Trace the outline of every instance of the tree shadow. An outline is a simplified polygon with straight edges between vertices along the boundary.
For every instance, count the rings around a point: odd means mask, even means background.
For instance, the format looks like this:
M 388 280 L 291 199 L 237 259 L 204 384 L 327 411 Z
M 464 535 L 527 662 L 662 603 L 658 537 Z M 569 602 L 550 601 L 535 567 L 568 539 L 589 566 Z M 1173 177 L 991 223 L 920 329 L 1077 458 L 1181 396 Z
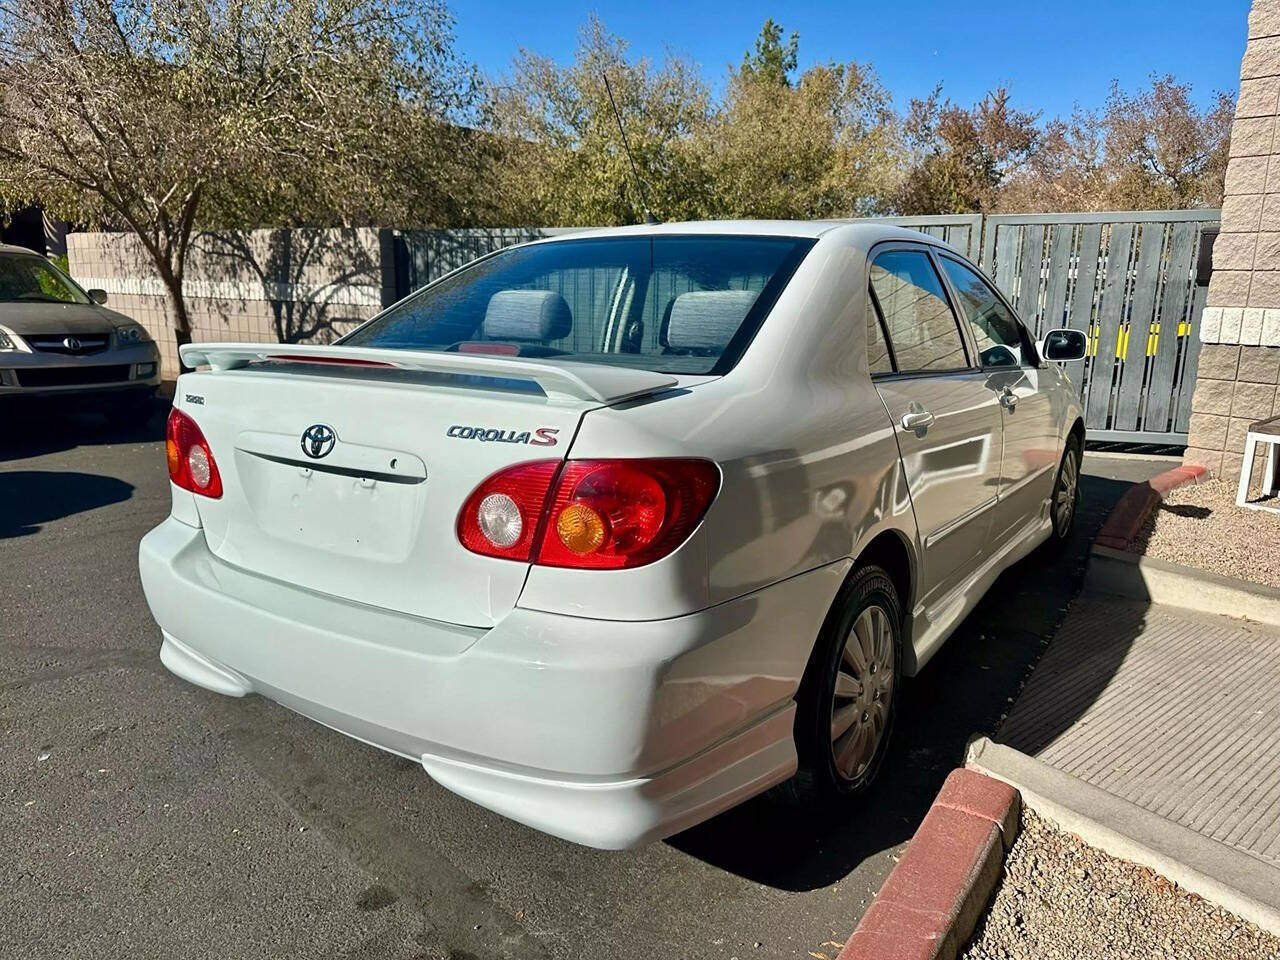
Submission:
M 382 268 L 377 243 L 370 243 L 371 231 L 352 228 L 282 228 L 267 230 L 236 230 L 200 233 L 194 240 L 192 273 L 213 284 L 253 285 L 261 295 L 251 299 L 267 303 L 275 339 L 283 343 L 329 343 L 362 323 L 381 302 Z M 234 318 L 230 305 L 247 301 L 238 290 L 235 295 L 209 297 L 208 310 L 229 326 Z
M 844 878 L 864 861 L 911 838 L 951 769 L 963 765 L 966 748 L 974 735 L 993 735 L 1067 614 L 1067 608 L 1082 585 L 1089 550 L 1095 534 L 1129 483 L 1086 474 L 1082 478 L 1082 499 L 1073 535 L 1056 554 L 1041 550 L 1007 570 L 919 676 L 904 684 L 893 742 L 878 779 L 866 793 L 837 811 L 816 811 L 796 805 L 780 787 L 668 840 L 673 847 L 719 868 L 770 887 L 790 891 L 811 891 Z
M 0 473 L 0 539 L 27 536 L 38 532 L 45 523 L 93 509 L 129 499 L 135 489 L 132 485 L 115 478 L 74 472 L 48 471 L 10 471 Z

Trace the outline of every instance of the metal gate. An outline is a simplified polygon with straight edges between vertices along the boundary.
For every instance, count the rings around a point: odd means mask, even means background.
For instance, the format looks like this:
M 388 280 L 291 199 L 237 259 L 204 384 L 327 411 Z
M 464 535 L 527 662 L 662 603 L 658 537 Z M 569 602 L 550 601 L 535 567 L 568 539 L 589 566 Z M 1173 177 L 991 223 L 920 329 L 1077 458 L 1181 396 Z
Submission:
M 981 265 L 1011 301 L 1037 338 L 1056 326 L 1084 330 L 1090 344 L 1086 359 L 1067 366 L 1074 383 L 1079 384 L 1090 439 L 1185 445 L 1200 345 L 1199 330 L 1209 271 L 1201 264 L 1220 218 L 1217 210 L 997 216 L 986 217 Z

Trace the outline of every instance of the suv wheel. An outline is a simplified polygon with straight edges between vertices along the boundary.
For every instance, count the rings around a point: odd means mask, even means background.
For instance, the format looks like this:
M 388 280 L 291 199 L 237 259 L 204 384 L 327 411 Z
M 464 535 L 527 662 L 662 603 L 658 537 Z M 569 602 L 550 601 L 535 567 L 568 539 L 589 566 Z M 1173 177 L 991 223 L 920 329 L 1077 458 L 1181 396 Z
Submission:
M 882 568 L 870 564 L 857 570 L 844 586 L 822 630 L 797 697 L 796 742 L 801 767 L 794 782 L 795 791 L 809 800 L 832 800 L 861 792 L 872 782 L 882 762 L 890 740 L 901 677 L 901 607 L 894 584 Z

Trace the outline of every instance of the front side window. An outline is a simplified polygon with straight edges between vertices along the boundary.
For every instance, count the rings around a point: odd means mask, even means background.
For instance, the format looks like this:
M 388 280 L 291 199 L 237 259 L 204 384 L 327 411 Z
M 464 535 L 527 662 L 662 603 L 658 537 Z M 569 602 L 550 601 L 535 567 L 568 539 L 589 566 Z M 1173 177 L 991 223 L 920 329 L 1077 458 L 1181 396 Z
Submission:
M 942 255 L 940 262 L 957 295 L 960 308 L 971 324 L 981 363 L 984 367 L 1017 366 L 1034 362 L 1021 324 L 1004 304 L 991 286 L 977 273 L 958 261 Z
M 878 255 L 870 268 L 871 287 L 882 315 L 889 342 L 899 372 L 941 372 L 967 369 L 970 364 L 956 319 L 946 298 L 941 280 L 925 252 L 913 250 L 897 250 Z
M 346 345 L 528 357 L 550 357 L 676 373 L 722 373 L 733 366 L 814 241 L 802 238 L 763 236 L 642 235 L 562 240 L 511 248 L 471 265 L 409 297 L 342 340 Z
M 15 255 L 0 254 L 0 302 L 42 302 L 86 304 L 90 302 L 88 297 L 44 259 L 38 256 L 21 254 Z

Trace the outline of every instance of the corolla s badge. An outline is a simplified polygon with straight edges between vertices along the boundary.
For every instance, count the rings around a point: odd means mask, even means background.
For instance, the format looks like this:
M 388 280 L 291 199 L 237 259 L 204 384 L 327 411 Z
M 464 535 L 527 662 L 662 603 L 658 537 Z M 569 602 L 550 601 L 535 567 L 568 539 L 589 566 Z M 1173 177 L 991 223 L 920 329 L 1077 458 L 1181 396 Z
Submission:
M 332 427 L 324 424 L 315 424 L 308 427 L 303 433 L 301 439 L 301 447 L 305 455 L 313 459 L 319 459 L 328 455 L 333 448 L 336 441 L 336 434 Z
M 447 429 L 446 436 L 450 438 L 468 439 L 486 442 L 499 442 L 525 444 L 541 446 L 552 446 L 558 443 L 557 436 L 559 429 L 542 427 L 529 431 L 504 430 L 482 426 L 471 426 L 454 424 Z

